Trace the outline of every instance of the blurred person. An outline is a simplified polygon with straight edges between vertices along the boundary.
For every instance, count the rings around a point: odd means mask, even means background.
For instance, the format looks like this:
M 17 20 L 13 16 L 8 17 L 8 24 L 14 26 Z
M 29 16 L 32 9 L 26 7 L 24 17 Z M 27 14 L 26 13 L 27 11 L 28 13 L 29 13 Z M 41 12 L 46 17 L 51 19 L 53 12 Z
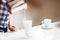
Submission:
M 15 1 L 13 0 L 0 0 L 0 30 L 4 30 L 2 31 L 7 32 L 8 31 L 8 27 L 11 31 L 12 27 L 8 26 L 9 22 L 8 24 L 9 17 L 12 13 L 11 12 L 11 8 L 8 3 L 12 1 Z M 13 29 L 14 29 L 14 28 L 13 27 Z

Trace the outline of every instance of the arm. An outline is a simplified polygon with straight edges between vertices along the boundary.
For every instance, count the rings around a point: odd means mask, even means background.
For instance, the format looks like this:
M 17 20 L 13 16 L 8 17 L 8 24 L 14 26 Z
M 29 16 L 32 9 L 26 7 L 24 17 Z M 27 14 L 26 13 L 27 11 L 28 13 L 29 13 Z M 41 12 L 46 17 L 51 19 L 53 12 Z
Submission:
M 7 0 L 7 2 L 11 2 L 15 0 Z
M 15 0 L 11 0 L 7 3 L 12 7 L 15 3 L 16 4 L 17 1 Z

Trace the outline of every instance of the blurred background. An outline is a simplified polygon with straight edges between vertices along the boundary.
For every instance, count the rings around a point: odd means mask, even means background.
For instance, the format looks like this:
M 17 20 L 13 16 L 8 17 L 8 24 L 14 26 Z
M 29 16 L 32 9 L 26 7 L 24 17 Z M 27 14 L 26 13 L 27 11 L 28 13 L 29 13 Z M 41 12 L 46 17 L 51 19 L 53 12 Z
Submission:
M 47 18 L 52 19 L 53 22 L 58 21 L 60 20 L 60 1 L 58 0 L 53 1 L 55 0 L 29 0 L 31 1 L 27 0 L 26 1 L 25 3 L 24 0 L 16 0 L 14 1 L 9 3 L 12 8 L 12 14 L 13 14 L 10 20 L 11 24 L 21 28 L 23 28 L 23 20 L 32 20 L 33 22 L 33 26 L 40 25 L 42 20 Z

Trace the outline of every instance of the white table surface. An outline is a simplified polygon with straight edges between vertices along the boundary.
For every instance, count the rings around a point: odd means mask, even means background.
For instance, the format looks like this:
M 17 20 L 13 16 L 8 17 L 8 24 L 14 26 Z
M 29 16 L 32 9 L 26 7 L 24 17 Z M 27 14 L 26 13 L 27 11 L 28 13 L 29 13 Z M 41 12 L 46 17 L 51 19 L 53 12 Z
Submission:
M 26 37 L 24 29 L 22 29 L 16 32 L 9 32 L 4 34 L 4 40 L 27 40 L 29 39 L 24 37 Z
M 33 28 L 33 35 L 32 33 L 33 37 L 32 35 L 32 40 L 60 40 L 60 29 L 55 27 L 56 28 L 48 29 L 43 29 L 39 27 L 41 26 L 37 26 Z
M 41 29 L 40 26 L 35 26 L 37 27 L 33 27 L 32 32 L 32 38 L 29 39 L 24 37 L 27 35 L 25 35 L 25 31 L 23 29 L 19 31 L 15 32 L 13 32 L 9 33 L 9 32 L 4 34 L 4 40 L 60 40 L 60 29 L 56 28 L 45 30 L 47 29 Z

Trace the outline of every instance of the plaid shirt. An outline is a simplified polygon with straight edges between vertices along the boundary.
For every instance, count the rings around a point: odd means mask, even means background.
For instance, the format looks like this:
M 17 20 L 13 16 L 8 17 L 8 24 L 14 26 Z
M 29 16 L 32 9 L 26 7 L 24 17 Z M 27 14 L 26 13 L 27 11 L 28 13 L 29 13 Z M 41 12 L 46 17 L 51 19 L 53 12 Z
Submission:
M 8 10 L 9 10 L 9 9 L 6 4 L 6 3 L 10 1 L 11 0 L 1 0 L 2 3 L 0 3 L 0 28 L 4 28 L 8 27 L 8 20 L 10 13 Z

